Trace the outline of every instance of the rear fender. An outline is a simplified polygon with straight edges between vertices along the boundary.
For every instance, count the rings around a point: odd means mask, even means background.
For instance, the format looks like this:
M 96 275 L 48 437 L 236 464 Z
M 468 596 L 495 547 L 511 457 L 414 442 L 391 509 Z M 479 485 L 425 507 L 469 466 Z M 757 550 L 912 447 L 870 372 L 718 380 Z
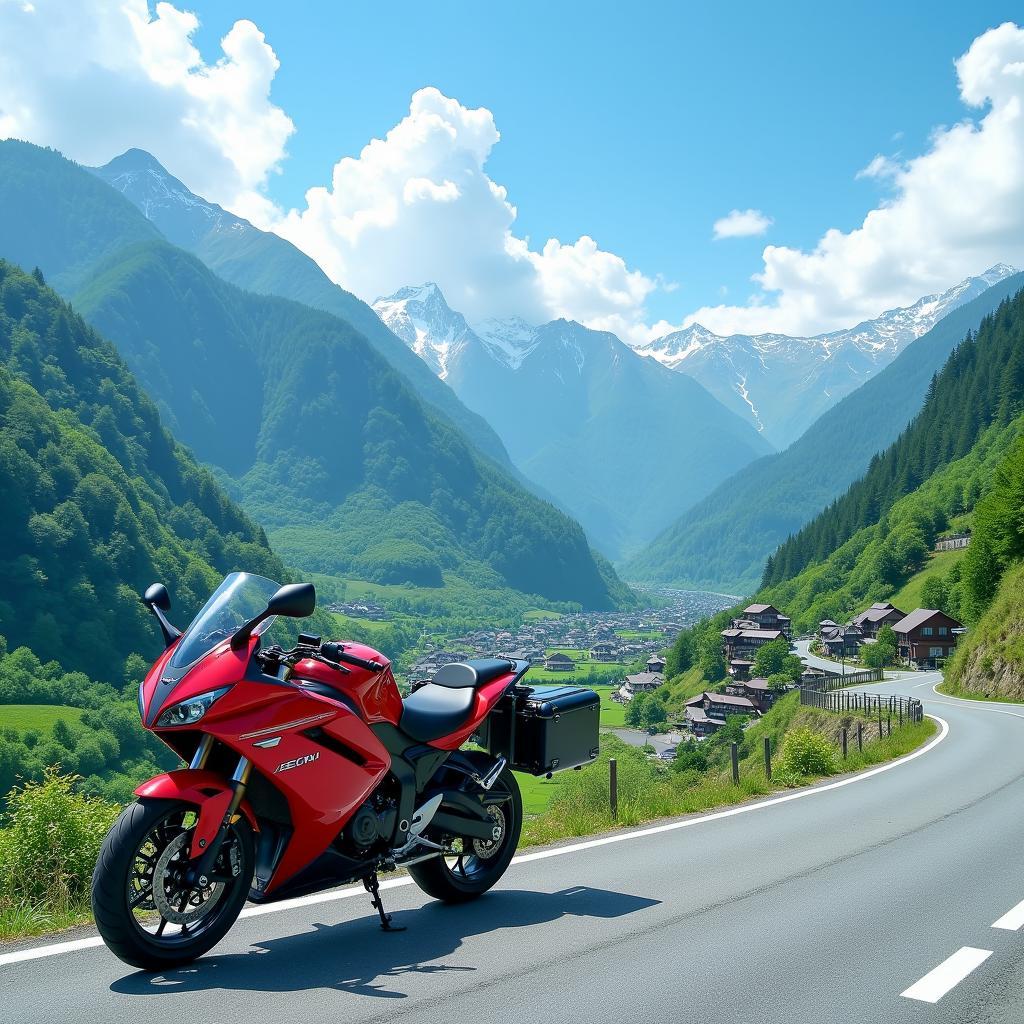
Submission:
M 198 818 L 194 831 L 189 855 L 191 859 L 198 857 L 214 838 L 219 830 L 231 802 L 233 793 L 229 782 L 216 772 L 198 769 L 180 769 L 157 776 L 139 786 L 134 794 L 142 798 L 174 800 L 191 804 L 197 808 Z M 243 799 L 239 807 L 255 832 L 259 830 L 258 822 L 248 801 Z

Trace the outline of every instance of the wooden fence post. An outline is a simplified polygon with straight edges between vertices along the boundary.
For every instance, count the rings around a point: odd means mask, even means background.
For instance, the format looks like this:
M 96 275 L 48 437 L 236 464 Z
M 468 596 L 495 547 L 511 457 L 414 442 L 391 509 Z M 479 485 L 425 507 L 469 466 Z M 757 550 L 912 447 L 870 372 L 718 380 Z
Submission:
M 887 735 L 891 737 L 891 731 L 892 717 L 891 710 L 887 717 Z
M 903 705 L 901 701 L 898 707 L 898 726 L 901 730 L 903 726 Z
M 611 758 L 609 762 L 610 794 L 610 809 L 613 820 L 617 820 L 618 810 L 617 759 Z
M 772 778 L 771 755 L 770 737 L 764 737 L 764 755 L 766 778 L 769 783 Z
M 862 722 L 857 722 L 857 738 L 859 751 L 863 753 L 863 726 Z
M 738 744 L 735 742 L 731 742 L 731 758 L 733 783 L 738 785 L 739 781 Z
M 848 755 L 848 732 L 845 727 L 841 730 L 842 750 L 842 755 L 844 760 L 846 760 Z

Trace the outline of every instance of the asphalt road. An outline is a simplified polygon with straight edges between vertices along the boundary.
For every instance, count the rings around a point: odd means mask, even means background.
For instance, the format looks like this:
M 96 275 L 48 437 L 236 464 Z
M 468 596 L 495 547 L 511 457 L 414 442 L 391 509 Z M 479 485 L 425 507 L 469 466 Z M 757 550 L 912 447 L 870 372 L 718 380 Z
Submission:
M 929 687 L 936 677 L 921 674 L 877 687 L 924 697 L 928 711 L 949 723 L 943 738 L 918 756 L 850 783 L 842 780 L 793 796 L 608 841 L 534 854 L 513 865 L 500 888 L 473 904 L 451 909 L 432 902 L 410 884 L 388 889 L 384 898 L 406 933 L 382 935 L 363 895 L 244 918 L 220 946 L 193 967 L 156 976 L 131 971 L 101 947 L 73 950 L 15 964 L 0 952 L 0 1018 L 17 1022 L 178 1020 L 339 1022 L 471 1020 L 549 1022 L 689 1021 L 716 1024 L 924 1021 L 1019 1022 L 1024 1018 L 1024 932 L 992 926 L 1024 898 L 1024 711 L 1022 707 L 967 704 L 936 697 Z

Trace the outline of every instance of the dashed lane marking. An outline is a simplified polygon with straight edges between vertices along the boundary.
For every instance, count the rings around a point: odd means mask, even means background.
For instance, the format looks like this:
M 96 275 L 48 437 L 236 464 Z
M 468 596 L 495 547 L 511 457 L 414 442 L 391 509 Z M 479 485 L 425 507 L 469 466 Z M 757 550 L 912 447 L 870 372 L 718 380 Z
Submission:
M 967 947 L 963 947 L 902 993 L 902 997 L 933 1004 L 939 1002 L 946 994 L 975 970 L 991 955 L 993 951 Z

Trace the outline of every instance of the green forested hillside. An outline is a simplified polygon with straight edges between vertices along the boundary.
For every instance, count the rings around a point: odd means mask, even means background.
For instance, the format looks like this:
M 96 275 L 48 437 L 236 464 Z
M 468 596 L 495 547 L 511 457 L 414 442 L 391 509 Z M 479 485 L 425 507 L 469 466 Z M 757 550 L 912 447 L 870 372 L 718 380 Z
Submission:
M 874 455 L 892 443 L 921 407 L 933 375 L 944 365 L 954 347 L 1008 296 L 1015 295 L 1024 283 L 1024 274 L 1016 274 L 946 316 L 934 328 L 904 350 L 897 359 L 821 417 L 785 451 L 762 458 L 732 476 L 677 521 L 623 569 L 626 578 L 749 593 L 761 582 L 766 558 L 791 534 L 797 531 L 863 473 Z
M 290 299 L 333 314 L 350 323 L 409 382 L 419 397 L 447 418 L 485 454 L 510 471 L 512 465 L 499 438 L 483 418 L 470 411 L 442 381 L 384 325 L 370 306 L 332 282 L 311 258 L 277 234 L 259 230 L 250 223 L 195 195 L 148 153 L 133 148 L 92 172 L 136 205 L 170 242 L 195 254 L 222 279 L 256 293 Z
M 111 189 L 57 152 L 8 138 L 0 144 L 0 256 L 25 267 L 42 267 L 51 285 L 67 296 L 99 260 L 130 242 L 157 239 L 161 235 L 123 196 L 111 196 Z M 69 209 L 74 211 L 73 218 L 66 215 Z
M 937 469 L 928 480 L 894 503 L 876 523 L 863 527 L 820 562 L 816 562 L 792 578 L 761 590 L 758 597 L 787 610 L 797 630 L 811 630 L 823 617 L 843 622 L 872 602 L 891 599 L 906 581 L 929 564 L 929 555 L 939 534 L 948 529 L 952 519 L 971 522 L 975 532 L 965 557 L 953 563 L 948 573 L 932 572 L 921 594 L 926 607 L 938 607 L 962 621 L 975 622 L 986 606 L 999 576 L 988 564 L 988 546 L 978 524 L 984 520 L 985 496 L 1008 465 L 1019 463 L 1024 426 L 1024 417 L 1017 417 L 1005 424 L 991 426 L 965 456 Z
M 0 572 L 6 584 L 0 602 L 0 632 L 14 646 L 27 645 L 45 661 L 58 660 L 65 668 L 82 670 L 97 678 L 121 682 L 125 658 L 135 651 L 152 656 L 160 649 L 151 621 L 138 600 L 138 591 L 155 580 L 165 580 L 173 592 L 177 618 L 189 619 L 225 572 L 242 567 L 280 579 L 284 569 L 263 534 L 229 499 L 208 472 L 196 464 L 161 425 L 156 408 L 138 386 L 112 346 L 93 331 L 36 277 L 0 260 L 0 494 Z
M 1020 412 L 1024 395 L 1024 292 L 1001 303 L 997 310 L 982 321 L 977 331 L 956 348 L 929 388 L 924 406 L 905 432 L 884 452 L 873 458 L 865 475 L 831 506 L 778 548 L 767 563 L 762 583 L 769 588 L 794 577 L 807 567 L 822 561 L 863 528 L 878 522 L 901 497 L 912 492 L 937 470 L 966 455 L 991 425 L 1006 425 Z
M 272 532 L 275 545 L 287 559 L 304 568 L 379 581 L 440 585 L 444 571 L 456 571 L 558 601 L 575 601 L 589 607 L 609 607 L 628 596 L 611 571 L 595 559 L 579 526 L 552 506 L 528 493 L 481 456 L 456 432 L 425 407 L 397 373 L 348 324 L 328 314 L 280 299 L 246 293 L 218 279 L 197 259 L 163 242 L 138 244 L 109 259 L 83 287 L 74 301 L 87 318 L 115 341 L 185 442 L 204 460 L 222 467 L 233 479 L 245 507 Z

